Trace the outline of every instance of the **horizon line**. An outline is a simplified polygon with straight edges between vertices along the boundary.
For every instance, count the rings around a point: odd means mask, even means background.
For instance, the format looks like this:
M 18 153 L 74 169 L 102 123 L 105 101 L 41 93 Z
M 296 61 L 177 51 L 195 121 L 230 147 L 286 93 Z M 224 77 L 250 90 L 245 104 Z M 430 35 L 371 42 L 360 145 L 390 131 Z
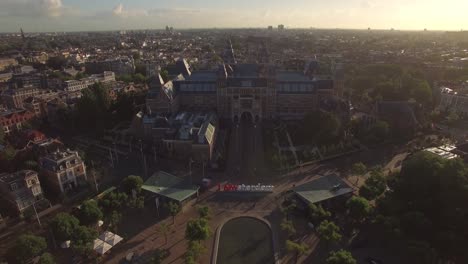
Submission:
M 425 28 L 423 29 L 407 29 L 385 28 L 350 28 L 342 27 L 344 28 L 336 27 L 286 27 L 281 31 L 292 30 L 338 30 L 361 31 L 382 31 L 405 32 L 467 32 L 463 29 L 458 30 L 442 29 L 433 29 L 433 30 Z M 54 31 L 27 31 L 23 30 L 25 34 L 38 33 L 75 33 L 98 32 L 108 32 L 131 31 L 165 31 L 165 26 L 161 28 L 141 28 L 119 29 L 107 29 L 76 30 Z M 182 27 L 180 28 L 175 28 L 175 30 L 185 31 L 192 30 L 236 30 L 257 29 L 268 31 L 268 27 Z M 16 31 L 4 31 L 0 32 L 0 34 L 9 34 L 16 33 L 21 34 L 21 30 Z M 277 26 L 273 26 L 273 31 L 279 31 Z

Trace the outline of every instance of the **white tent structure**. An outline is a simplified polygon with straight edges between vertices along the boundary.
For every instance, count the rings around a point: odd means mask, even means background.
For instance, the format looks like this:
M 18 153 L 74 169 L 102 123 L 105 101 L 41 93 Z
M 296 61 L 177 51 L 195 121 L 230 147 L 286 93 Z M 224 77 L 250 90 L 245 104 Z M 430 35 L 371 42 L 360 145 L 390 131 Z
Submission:
M 111 232 L 107 231 L 106 231 L 100 235 L 99 238 L 101 240 L 107 243 L 112 246 L 114 246 L 118 243 L 123 240 L 123 238 Z
M 63 241 L 65 242 L 61 243 L 60 247 L 64 249 L 69 248 L 70 248 L 70 245 L 71 241 L 70 240 L 66 240 L 68 241 Z
M 94 242 L 93 248 L 98 254 L 102 255 L 106 253 L 106 252 L 112 248 L 113 247 L 109 244 L 100 239 L 95 239 Z

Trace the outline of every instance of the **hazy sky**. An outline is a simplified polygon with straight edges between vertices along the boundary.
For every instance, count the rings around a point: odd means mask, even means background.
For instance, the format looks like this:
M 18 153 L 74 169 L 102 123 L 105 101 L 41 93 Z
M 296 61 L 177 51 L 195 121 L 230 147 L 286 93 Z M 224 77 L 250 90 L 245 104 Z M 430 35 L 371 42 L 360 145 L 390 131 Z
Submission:
M 264 27 L 271 25 L 283 24 L 289 27 L 348 28 L 415 29 L 438 29 L 459 30 L 468 28 L 468 0 L 276 0 L 0 0 L 0 32 L 18 31 L 21 26 L 26 32 L 43 31 L 111 30 L 128 29 L 149 29 L 162 28 L 168 25 L 177 28 L 226 27 Z

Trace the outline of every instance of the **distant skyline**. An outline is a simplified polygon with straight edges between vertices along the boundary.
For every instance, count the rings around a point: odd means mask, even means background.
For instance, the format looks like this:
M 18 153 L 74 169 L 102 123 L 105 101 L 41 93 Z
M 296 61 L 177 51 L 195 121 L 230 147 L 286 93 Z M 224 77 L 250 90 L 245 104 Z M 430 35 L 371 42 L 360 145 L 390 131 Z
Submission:
M 310 0 L 238 0 L 234 1 L 214 0 L 0 0 L 0 32 L 18 32 L 21 27 L 27 32 L 81 31 L 102 30 L 156 29 L 163 28 L 167 25 L 177 28 L 235 28 L 276 26 L 281 23 L 290 28 L 329 28 L 362 29 L 370 28 L 377 29 L 424 30 L 458 30 L 468 28 L 466 13 L 468 9 L 468 1 L 464 0 L 387 0 L 330 0 L 326 1 Z

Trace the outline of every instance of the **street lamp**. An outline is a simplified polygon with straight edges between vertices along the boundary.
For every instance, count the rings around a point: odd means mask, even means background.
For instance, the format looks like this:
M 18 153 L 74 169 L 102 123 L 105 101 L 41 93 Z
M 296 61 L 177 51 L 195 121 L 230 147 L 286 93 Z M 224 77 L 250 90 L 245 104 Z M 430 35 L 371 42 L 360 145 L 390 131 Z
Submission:
M 33 208 L 34 212 L 36 216 L 36 218 L 40 227 L 42 227 L 42 225 L 38 214 L 35 206 L 35 202 L 36 203 L 39 201 L 35 201 L 30 205 L 25 208 L 25 209 L 30 207 L 31 205 Z M 12 203 L 16 205 L 16 203 L 13 203 L 12 201 Z M 50 206 L 50 201 L 49 204 Z
M 118 156 L 117 149 L 115 141 L 113 141 L 113 146 L 115 154 L 116 160 L 118 163 Z
M 192 178 L 192 169 L 191 167 L 193 162 L 194 162 L 192 158 L 193 157 L 190 157 L 189 162 L 189 172 L 190 180 L 190 184 L 191 186 L 193 181 Z

